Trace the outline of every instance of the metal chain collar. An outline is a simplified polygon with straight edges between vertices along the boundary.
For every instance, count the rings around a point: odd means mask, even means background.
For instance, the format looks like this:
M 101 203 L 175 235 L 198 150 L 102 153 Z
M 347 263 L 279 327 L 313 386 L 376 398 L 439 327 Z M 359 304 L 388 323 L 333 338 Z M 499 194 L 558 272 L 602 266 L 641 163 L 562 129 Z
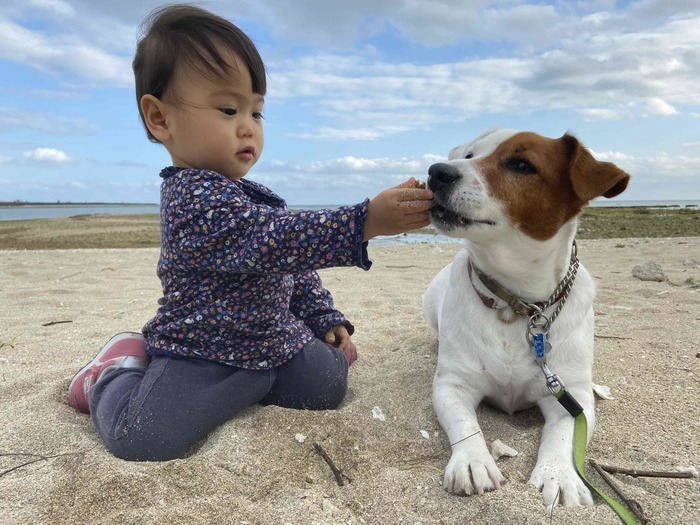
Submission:
M 580 264 L 577 254 L 577 246 L 574 240 L 572 247 L 572 253 L 569 267 L 565 276 L 552 294 L 542 305 L 530 304 L 532 314 L 529 316 L 526 337 L 528 344 L 531 344 L 532 337 L 535 333 L 535 329 L 539 328 L 538 333 L 548 333 L 550 327 L 560 313 L 569 296 L 571 290 Z M 556 301 L 557 305 L 555 309 L 549 317 L 544 314 L 544 310 L 553 305 Z
M 569 267 L 566 274 L 546 301 L 539 303 L 527 303 L 485 274 L 469 259 L 468 263 L 471 277 L 471 269 L 475 272 L 484 286 L 492 293 L 508 305 L 517 314 L 529 319 L 529 323 L 539 327 L 546 326 L 547 330 L 559 314 L 567 300 L 575 279 L 579 266 L 579 261 L 577 255 L 577 243 L 573 241 Z M 497 306 L 494 301 L 487 301 L 475 286 L 475 291 L 478 293 L 485 305 L 493 309 L 502 310 L 504 307 Z M 557 307 L 549 318 L 543 312 L 557 302 Z

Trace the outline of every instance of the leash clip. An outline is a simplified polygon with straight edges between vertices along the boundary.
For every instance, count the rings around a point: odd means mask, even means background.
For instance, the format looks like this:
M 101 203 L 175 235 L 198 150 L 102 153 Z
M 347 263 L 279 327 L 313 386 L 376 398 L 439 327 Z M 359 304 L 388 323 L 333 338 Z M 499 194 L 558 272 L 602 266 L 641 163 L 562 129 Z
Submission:
M 557 396 L 566 389 L 563 383 L 558 377 L 558 376 L 551 371 L 546 363 L 542 362 L 543 363 L 538 363 L 545 377 L 547 387 L 552 395 Z

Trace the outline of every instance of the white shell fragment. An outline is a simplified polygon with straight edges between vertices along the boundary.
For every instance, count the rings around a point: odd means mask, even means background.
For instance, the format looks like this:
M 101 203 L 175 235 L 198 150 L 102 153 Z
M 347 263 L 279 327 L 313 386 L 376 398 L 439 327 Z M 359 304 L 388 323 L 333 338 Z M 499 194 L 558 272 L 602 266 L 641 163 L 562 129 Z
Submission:
M 430 435 L 427 431 L 423 430 L 420 431 L 420 432 L 423 438 L 426 439 L 430 439 Z
M 324 499 L 322 503 L 322 508 L 324 513 L 328 515 L 336 515 L 341 513 L 340 509 L 336 506 L 328 499 Z
M 677 466 L 675 469 L 676 471 L 686 473 L 692 475 L 693 477 L 697 477 L 699 476 L 698 471 L 695 467 L 691 466 L 685 467 L 681 466 Z
M 608 386 L 600 385 L 593 383 L 592 386 L 594 392 L 600 399 L 611 400 L 615 398 L 612 395 L 611 390 Z
M 304 443 L 306 439 L 306 436 L 300 433 L 296 433 L 298 434 L 295 434 L 295 439 L 300 443 Z
M 372 417 L 375 419 L 382 421 L 386 421 L 386 417 L 383 412 L 381 408 L 378 406 L 376 406 L 372 408 Z
M 510 457 L 514 457 L 518 455 L 518 451 L 506 445 L 499 440 L 495 440 L 491 446 L 491 454 L 495 461 L 504 456 Z

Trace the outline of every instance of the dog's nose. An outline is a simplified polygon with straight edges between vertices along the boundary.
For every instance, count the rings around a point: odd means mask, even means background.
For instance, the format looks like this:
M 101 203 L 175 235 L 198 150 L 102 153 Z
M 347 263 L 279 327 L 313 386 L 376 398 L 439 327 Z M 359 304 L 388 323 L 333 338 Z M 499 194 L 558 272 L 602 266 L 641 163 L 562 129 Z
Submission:
M 428 188 L 433 191 L 437 191 L 442 187 L 451 185 L 461 177 L 460 172 L 452 165 L 445 163 L 437 163 L 430 166 L 428 170 Z

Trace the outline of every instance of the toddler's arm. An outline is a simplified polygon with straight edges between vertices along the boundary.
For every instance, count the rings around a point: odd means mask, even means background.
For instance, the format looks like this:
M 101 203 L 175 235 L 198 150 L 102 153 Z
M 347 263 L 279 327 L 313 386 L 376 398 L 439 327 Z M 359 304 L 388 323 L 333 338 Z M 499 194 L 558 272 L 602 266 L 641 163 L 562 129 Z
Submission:
M 329 291 L 324 288 L 317 272 L 313 271 L 306 274 L 295 276 L 293 293 L 290 304 L 290 311 L 310 328 L 316 337 L 339 348 L 344 354 L 350 365 L 357 359 L 357 352 L 355 346 L 349 338 L 354 332 L 354 327 L 345 317 L 342 313 L 334 308 L 333 299 Z
M 202 170 L 183 170 L 178 178 L 174 178 L 164 193 L 167 197 L 162 204 L 162 252 L 183 270 L 195 270 L 259 274 L 288 274 L 303 273 L 316 269 L 337 266 L 357 266 L 366 270 L 371 266 L 363 239 L 363 230 L 369 201 L 352 206 L 342 206 L 336 209 L 292 212 L 284 208 L 284 201 L 259 185 L 244 181 L 234 184 L 215 173 Z
M 294 289 L 290 303 L 290 311 L 310 328 L 316 337 L 323 340 L 329 330 L 338 325 L 345 325 L 351 336 L 354 329 L 341 312 L 335 309 L 331 293 L 323 287 L 322 282 L 317 272 L 313 271 L 305 274 L 294 275 Z

